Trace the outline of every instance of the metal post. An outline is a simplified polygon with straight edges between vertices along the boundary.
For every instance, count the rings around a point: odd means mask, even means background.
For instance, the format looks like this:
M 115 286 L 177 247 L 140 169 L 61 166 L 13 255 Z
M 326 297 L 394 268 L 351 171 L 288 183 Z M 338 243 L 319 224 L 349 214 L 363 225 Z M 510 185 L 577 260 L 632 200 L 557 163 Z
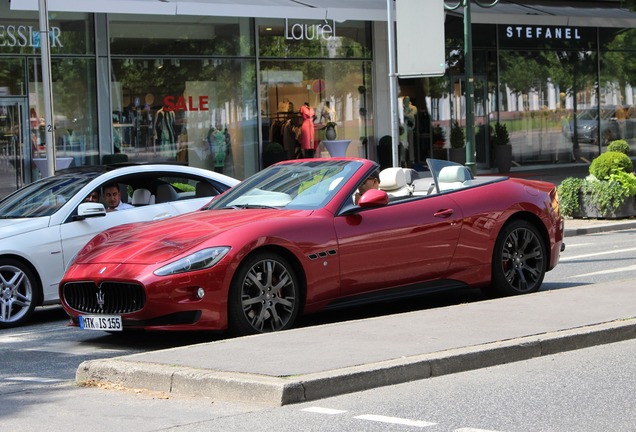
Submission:
M 397 79 L 395 59 L 396 57 L 396 44 L 395 37 L 393 0 L 387 0 L 387 33 L 388 47 L 389 69 L 389 92 L 391 120 L 392 154 L 393 167 L 399 167 L 399 161 L 398 146 L 399 144 L 399 131 L 398 124 L 399 120 L 397 108 Z
M 55 175 L 55 152 L 53 114 L 52 91 L 51 66 L 49 29 L 48 10 L 47 0 L 39 0 L 40 47 L 41 53 L 42 72 L 43 94 L 43 99 L 45 115 L 45 139 L 47 162 L 47 166 L 49 175 Z
M 466 108 L 466 165 L 472 172 L 474 176 L 476 172 L 474 137 L 474 82 L 473 71 L 472 48 L 472 36 L 470 9 L 470 0 L 464 0 L 464 56 L 465 64 L 466 94 L 465 98 Z

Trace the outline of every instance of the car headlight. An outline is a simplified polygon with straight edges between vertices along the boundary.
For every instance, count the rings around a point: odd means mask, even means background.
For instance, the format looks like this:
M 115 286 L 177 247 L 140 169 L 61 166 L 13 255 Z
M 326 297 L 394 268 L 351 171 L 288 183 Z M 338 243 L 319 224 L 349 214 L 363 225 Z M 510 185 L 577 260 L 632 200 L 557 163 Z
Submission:
M 158 276 L 163 276 L 200 270 L 211 267 L 221 260 L 229 251 L 231 247 L 215 247 L 201 250 L 164 266 L 154 271 L 154 274 Z

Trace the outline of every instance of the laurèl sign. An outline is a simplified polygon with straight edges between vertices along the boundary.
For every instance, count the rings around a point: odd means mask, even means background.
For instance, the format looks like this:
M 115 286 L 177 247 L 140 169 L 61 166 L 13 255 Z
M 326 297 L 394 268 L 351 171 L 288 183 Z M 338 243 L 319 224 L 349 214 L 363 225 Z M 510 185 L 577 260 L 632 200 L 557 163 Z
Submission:
M 324 24 L 314 24 L 292 23 L 290 24 L 287 18 L 285 20 L 285 40 L 329 40 L 336 37 L 336 29 L 335 20 L 330 21 L 325 20 Z

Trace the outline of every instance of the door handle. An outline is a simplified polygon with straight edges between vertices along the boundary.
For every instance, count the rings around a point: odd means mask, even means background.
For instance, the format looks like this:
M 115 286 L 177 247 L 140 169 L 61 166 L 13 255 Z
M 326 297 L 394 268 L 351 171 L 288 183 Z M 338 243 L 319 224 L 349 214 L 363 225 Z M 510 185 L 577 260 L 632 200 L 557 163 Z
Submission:
M 440 210 L 434 213 L 434 217 L 447 218 L 453 215 L 454 214 L 454 210 L 452 209 L 443 209 L 445 210 Z

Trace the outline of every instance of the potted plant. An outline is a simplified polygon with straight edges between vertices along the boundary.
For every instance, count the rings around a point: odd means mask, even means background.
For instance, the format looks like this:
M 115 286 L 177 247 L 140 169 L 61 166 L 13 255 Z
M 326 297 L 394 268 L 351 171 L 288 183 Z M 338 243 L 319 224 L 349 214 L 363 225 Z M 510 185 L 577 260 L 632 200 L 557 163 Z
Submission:
M 335 140 L 337 136 L 335 128 L 337 126 L 337 122 L 330 121 L 326 123 L 325 128 L 325 136 L 327 140 Z
M 499 173 L 509 173 L 512 165 L 512 148 L 508 131 L 506 125 L 499 122 L 496 122 L 492 131 L 491 140 L 493 147 L 495 162 Z
M 449 159 L 454 162 L 462 164 L 466 164 L 465 136 L 463 129 L 460 126 L 457 120 L 453 120 L 451 124 L 450 139 L 450 143 L 451 147 L 449 152 Z
M 633 165 L 630 158 L 622 152 L 608 151 L 595 158 L 590 166 L 590 175 L 583 179 L 579 179 L 571 177 L 564 179 L 558 187 L 558 191 L 562 215 L 577 218 L 619 219 L 636 215 L 636 177 L 633 172 Z

